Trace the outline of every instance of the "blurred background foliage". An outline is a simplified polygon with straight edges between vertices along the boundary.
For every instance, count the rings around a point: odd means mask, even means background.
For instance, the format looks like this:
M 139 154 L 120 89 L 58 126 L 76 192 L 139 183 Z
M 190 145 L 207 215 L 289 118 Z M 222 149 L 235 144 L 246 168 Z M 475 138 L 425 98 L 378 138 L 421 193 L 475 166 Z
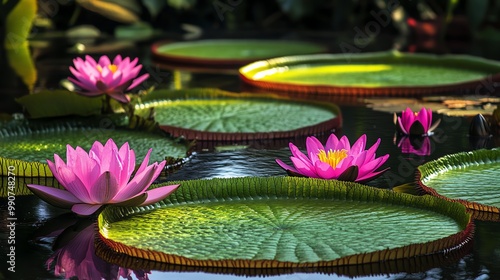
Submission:
M 496 59 L 499 54 L 496 46 L 500 41 L 500 0 L 332 0 L 328 1 L 318 0 L 0 0 L 0 63 L 0 68 L 9 66 L 15 71 L 4 71 L 0 78 L 2 96 L 9 96 L 13 99 L 24 94 L 36 92 L 37 88 L 49 88 L 65 77 L 56 76 L 55 66 L 67 72 L 69 61 L 60 54 L 76 54 L 119 53 L 125 50 L 136 50 L 137 43 L 143 42 L 145 47 L 158 40 L 188 40 L 212 38 L 240 38 L 297 39 L 316 40 L 327 44 L 332 52 L 355 53 L 391 49 L 410 51 L 442 53 L 468 53 Z M 44 57 L 51 58 L 51 65 L 40 63 Z M 40 72 L 52 73 L 40 78 Z
M 455 20 L 463 21 L 471 34 L 478 34 L 487 30 L 499 30 L 500 0 L 415 0 L 411 1 L 385 0 L 354 0 L 350 1 L 336 0 L 326 1 L 318 0 L 118 0 L 38 0 L 38 16 L 34 22 L 38 30 L 70 30 L 78 26 L 94 26 L 97 30 L 86 32 L 102 32 L 108 34 L 116 34 L 117 27 L 134 25 L 139 26 L 143 32 L 145 27 L 166 32 L 183 33 L 195 30 L 201 33 L 220 29 L 227 31 L 265 29 L 277 30 L 281 29 L 325 31 L 342 31 L 351 29 L 356 26 L 362 26 L 374 20 L 374 14 L 383 15 L 379 12 L 391 8 L 391 23 L 386 32 L 406 32 L 408 18 L 418 21 L 443 21 L 448 24 Z

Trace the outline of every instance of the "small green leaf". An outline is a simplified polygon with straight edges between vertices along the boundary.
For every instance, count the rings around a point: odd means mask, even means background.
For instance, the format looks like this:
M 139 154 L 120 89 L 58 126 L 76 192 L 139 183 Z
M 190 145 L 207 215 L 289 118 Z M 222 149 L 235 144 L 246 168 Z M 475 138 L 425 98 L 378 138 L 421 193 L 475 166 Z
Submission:
M 91 97 L 83 96 L 73 92 L 62 90 L 55 90 L 53 91 L 45 90 L 38 93 L 28 95 L 18 98 L 16 101 L 24 106 L 31 118 L 40 118 L 64 116 L 84 116 L 97 115 L 101 113 L 101 109 L 103 105 L 104 99 L 102 97 Z

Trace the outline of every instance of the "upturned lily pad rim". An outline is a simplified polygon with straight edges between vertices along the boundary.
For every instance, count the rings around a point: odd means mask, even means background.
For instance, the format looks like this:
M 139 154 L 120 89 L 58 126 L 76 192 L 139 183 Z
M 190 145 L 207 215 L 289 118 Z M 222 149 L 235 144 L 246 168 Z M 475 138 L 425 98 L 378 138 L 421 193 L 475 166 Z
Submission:
M 347 64 L 359 62 L 376 63 L 399 63 L 403 61 L 416 64 L 445 65 L 452 67 L 478 69 L 491 72 L 491 82 L 500 81 L 500 64 L 496 61 L 468 55 L 440 55 L 417 53 L 406 53 L 394 50 L 390 51 L 355 54 L 320 54 L 289 56 L 257 61 L 251 63 L 240 68 L 239 73 L 240 80 L 247 85 L 268 90 L 324 95 L 379 96 L 377 95 L 392 96 L 419 96 L 429 94 L 470 91 L 476 89 L 479 84 L 489 76 L 482 79 L 470 80 L 457 83 L 452 83 L 441 85 L 419 86 L 393 86 L 377 87 L 343 86 L 324 85 L 320 84 L 314 85 L 288 83 L 284 82 L 261 81 L 253 79 L 254 74 L 264 70 L 276 67 L 285 67 L 304 64 L 324 63 L 329 60 L 334 64 L 342 63 Z
M 287 41 L 282 40 L 262 39 L 200 39 L 202 40 L 174 42 L 170 40 L 165 40 L 154 43 L 151 47 L 152 56 L 157 60 L 167 63 L 184 64 L 206 66 L 217 68 L 229 68 L 238 67 L 255 61 L 261 59 L 266 59 L 271 57 L 249 58 L 229 58 L 225 59 L 211 58 L 201 58 L 184 55 L 171 55 L 163 53 L 158 49 L 166 45 L 170 45 L 174 46 L 179 44 L 196 46 L 197 44 L 201 47 L 203 44 L 224 43 L 239 43 L 247 41 L 248 42 L 274 42 L 281 43 L 285 42 L 306 44 L 317 47 L 320 51 L 313 53 L 324 53 L 328 51 L 327 47 L 318 43 L 306 41 L 291 40 Z
M 451 251 L 402 259 L 354 265 L 315 267 L 275 268 L 270 267 L 262 268 L 213 267 L 208 267 L 180 265 L 160 262 L 132 256 L 112 250 L 96 235 L 95 250 L 97 256 L 107 262 L 122 267 L 134 270 L 153 270 L 171 272 L 201 272 L 215 274 L 245 276 L 253 277 L 257 276 L 261 277 L 299 273 L 322 274 L 344 276 L 352 278 L 367 276 L 384 275 L 398 273 L 416 273 L 424 271 L 440 266 L 457 263 L 461 259 L 470 252 L 473 246 L 473 242 L 468 242 L 461 244 L 460 248 Z
M 500 208 L 493 206 L 484 204 L 477 202 L 464 199 L 454 199 L 441 194 L 435 189 L 424 184 L 425 178 L 437 174 L 444 173 L 450 169 L 449 164 L 456 162 L 466 166 L 470 165 L 497 162 L 499 162 L 500 156 L 500 149 L 496 148 L 494 149 L 484 149 L 467 152 L 463 152 L 447 155 L 419 166 L 418 167 L 416 173 L 417 188 L 420 193 L 434 196 L 446 200 L 463 204 L 467 209 L 471 211 L 474 219 L 489 221 L 500 221 Z
M 186 266 L 207 267 L 252 268 L 293 268 L 324 267 L 367 264 L 415 257 L 454 251 L 462 248 L 473 239 L 474 226 L 471 216 L 461 204 L 444 200 L 431 196 L 418 196 L 403 194 L 350 182 L 309 178 L 285 177 L 244 177 L 242 178 L 216 179 L 208 179 L 172 182 L 168 183 L 181 185 L 173 194 L 156 204 L 144 207 L 109 207 L 99 214 L 97 223 L 98 233 L 97 242 L 102 242 L 101 248 L 107 248 L 114 252 L 157 262 Z M 315 199 L 320 198 L 336 199 L 371 202 L 381 202 L 404 206 L 408 206 L 436 212 L 454 219 L 462 230 L 454 234 L 429 242 L 412 244 L 395 248 L 350 255 L 331 260 L 312 262 L 295 262 L 271 260 L 256 260 L 242 259 L 220 260 L 199 260 L 152 250 L 139 249 L 107 238 L 104 233 L 108 224 L 121 220 L 135 213 L 145 212 L 171 205 L 178 205 L 235 198 L 240 199 L 246 196 L 252 199 L 256 198 L 263 199 L 287 198 L 292 199 L 299 197 Z M 247 183 L 246 188 L 233 188 L 238 183 Z M 195 200 L 189 199 L 191 195 L 195 196 Z M 278 187 L 279 182 L 284 189 Z M 213 184 L 211 188 L 206 186 Z
M 335 114 L 334 118 L 312 125 L 301 127 L 293 130 L 283 131 L 255 132 L 218 132 L 204 131 L 160 124 L 159 127 L 164 131 L 174 137 L 181 137 L 190 140 L 217 141 L 217 142 L 236 141 L 262 140 L 292 138 L 299 136 L 320 134 L 330 132 L 338 129 L 342 127 L 342 116 L 340 108 L 335 104 L 328 102 L 315 101 L 304 98 L 292 98 L 275 94 L 264 94 L 238 93 L 208 88 L 195 88 L 171 91 L 154 91 L 142 98 L 142 103 L 136 106 L 136 110 L 153 107 L 160 102 L 170 100 L 210 99 L 215 100 L 235 99 L 264 100 L 281 100 L 294 103 L 307 103 L 319 107 L 326 108 Z

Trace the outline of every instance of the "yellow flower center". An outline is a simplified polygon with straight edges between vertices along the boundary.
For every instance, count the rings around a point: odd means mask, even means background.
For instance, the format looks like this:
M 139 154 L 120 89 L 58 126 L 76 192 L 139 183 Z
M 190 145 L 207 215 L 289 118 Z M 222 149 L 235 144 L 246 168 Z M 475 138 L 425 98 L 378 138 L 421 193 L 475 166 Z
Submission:
M 346 149 L 336 150 L 332 150 L 330 149 L 327 153 L 325 150 L 321 150 L 318 152 L 318 156 L 319 160 L 328 164 L 334 168 L 334 170 L 339 163 L 342 160 L 347 157 L 347 151 Z
M 118 70 L 118 66 L 113 64 L 111 64 L 107 66 L 109 70 L 113 73 L 114 73 Z M 100 65 L 96 65 L 98 66 L 96 67 L 99 72 L 102 72 L 103 69 L 102 68 Z

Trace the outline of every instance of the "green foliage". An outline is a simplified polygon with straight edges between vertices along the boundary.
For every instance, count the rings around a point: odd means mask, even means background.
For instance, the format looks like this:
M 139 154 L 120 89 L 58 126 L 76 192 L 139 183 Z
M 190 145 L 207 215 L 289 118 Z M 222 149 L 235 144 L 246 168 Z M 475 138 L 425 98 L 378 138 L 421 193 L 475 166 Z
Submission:
M 64 116 L 86 116 L 97 115 L 101 113 L 101 109 L 103 105 L 104 99 L 102 97 L 90 97 L 79 95 L 77 93 L 64 90 L 55 90 L 53 91 L 45 90 L 34 94 L 28 95 L 18 98 L 17 102 L 24 106 L 30 118 L 42 118 Z

